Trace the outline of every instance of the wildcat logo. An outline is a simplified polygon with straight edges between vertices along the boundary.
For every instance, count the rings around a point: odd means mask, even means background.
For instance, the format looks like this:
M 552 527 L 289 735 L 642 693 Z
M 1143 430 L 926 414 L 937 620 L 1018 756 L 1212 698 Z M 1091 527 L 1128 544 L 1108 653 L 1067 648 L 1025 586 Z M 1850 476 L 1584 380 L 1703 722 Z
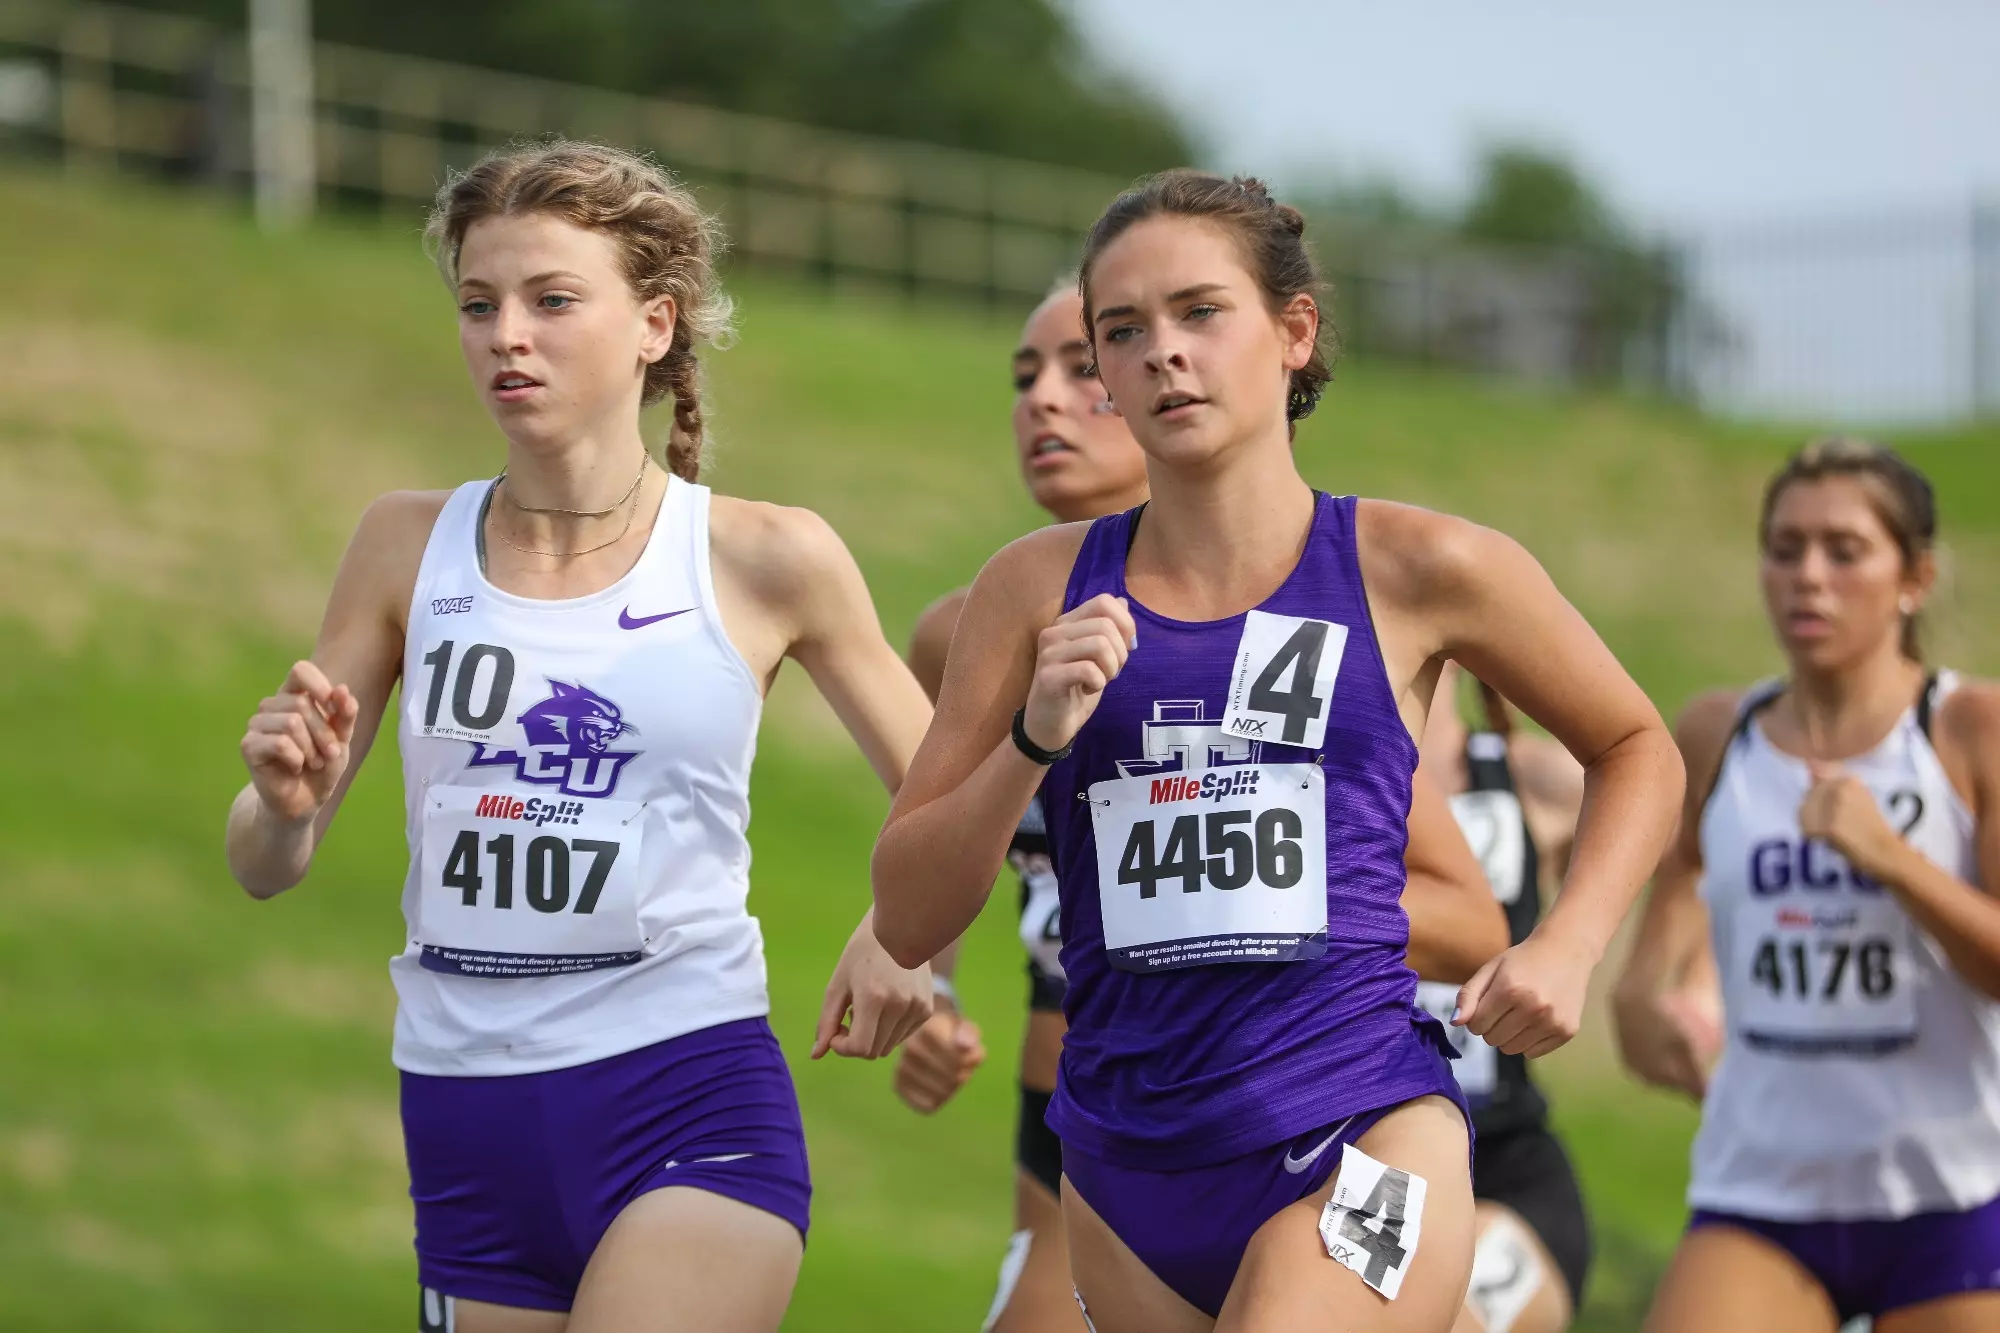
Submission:
M 489 750 L 485 743 L 477 743 L 468 767 L 513 766 L 520 782 L 556 786 L 565 796 L 602 797 L 612 795 L 625 765 L 640 752 L 612 750 L 612 743 L 620 736 L 637 732 L 614 702 L 581 685 L 550 680 L 552 694 L 516 717 L 524 732 L 526 754 L 507 748 Z

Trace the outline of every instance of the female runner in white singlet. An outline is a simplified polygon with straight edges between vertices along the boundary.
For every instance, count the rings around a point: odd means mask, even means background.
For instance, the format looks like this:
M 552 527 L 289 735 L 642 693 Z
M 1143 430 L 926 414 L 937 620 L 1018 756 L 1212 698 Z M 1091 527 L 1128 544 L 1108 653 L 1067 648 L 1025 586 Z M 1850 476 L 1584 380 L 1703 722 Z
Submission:
M 341 565 L 314 652 L 254 714 L 241 746 L 252 779 L 232 807 L 227 840 L 231 870 L 253 897 L 269 898 L 303 879 L 400 681 L 396 730 L 406 781 L 410 870 L 403 896 L 408 945 L 390 965 L 399 996 L 394 1048 L 416 1213 L 422 1329 L 478 1333 L 756 1333 L 778 1327 L 800 1265 L 810 1189 L 795 1092 L 769 1029 L 760 928 L 748 911 L 748 780 L 763 695 L 785 657 L 803 665 L 893 792 L 930 713 L 922 692 L 883 637 L 861 576 L 838 537 L 812 513 L 714 496 L 695 482 L 703 439 L 696 347 L 726 330 L 729 309 L 711 267 L 716 231 L 687 191 L 649 163 L 605 147 L 560 143 L 492 156 L 441 190 L 428 234 L 458 305 L 461 348 L 476 387 L 507 440 L 505 472 L 446 492 L 388 494 L 368 509 Z M 929 1016 L 930 977 L 889 960 L 864 917 L 835 968 L 812 1052 L 878 1058 Z M 647 456 L 639 409 L 672 396 L 675 422 L 664 471 Z
M 1873 1316 L 1876 1333 L 1963 1333 L 2000 1328 L 2000 849 L 2000 688 L 1925 666 L 1915 624 L 1935 578 L 1936 511 L 1930 483 L 1890 449 L 1833 438 L 1805 447 L 1769 483 L 1759 525 L 1763 594 L 1789 669 L 1783 680 L 1695 700 L 1678 726 L 1691 781 L 1682 825 L 1664 860 L 1615 1002 L 1623 1054 L 1639 1077 L 1705 1099 L 1688 1194 L 1692 1217 L 1645 1325 L 1651 1333 L 1827 1333 L 1856 1316 Z M 1725 1037 L 1712 1074 L 1714 986 L 1718 976 Z
M 1027 952 L 1030 1011 L 1019 1064 L 1020 1105 L 1015 1138 L 1015 1225 L 985 1327 L 988 1333 L 1048 1333 L 1085 1327 L 1072 1293 L 1060 1212 L 1061 1144 L 1046 1123 L 1064 1032 L 1059 897 L 1038 802 L 1025 815 L 1007 855 L 1021 882 L 1020 935 Z M 1061 282 L 1029 316 L 1011 361 L 1016 400 L 1011 423 L 1024 481 L 1035 501 L 1058 522 L 1083 521 L 1122 511 L 1147 499 L 1145 456 L 1122 417 L 1109 408 L 1083 333 L 1081 295 L 1073 277 Z M 1424 977 L 1455 989 L 1507 945 L 1506 922 L 1471 850 L 1455 827 L 1441 789 L 1423 781 L 1413 800 L 1404 902 L 1411 917 L 1410 965 Z M 951 984 L 957 944 L 932 961 L 939 988 L 938 1013 L 902 1047 L 896 1075 L 896 1091 L 914 1110 L 931 1115 L 954 1096 L 986 1058 L 977 1023 L 961 1014 Z M 935 698 L 966 589 L 958 589 L 927 608 L 913 631 L 909 662 L 920 683 Z
M 1589 975 L 1670 831 L 1682 770 L 1659 715 L 1530 556 L 1501 535 L 1440 513 L 1316 493 L 1297 473 L 1291 433 L 1325 384 L 1317 274 L 1301 240 L 1305 220 L 1250 181 L 1176 170 L 1148 179 L 1113 202 L 1088 239 L 1082 278 L 1087 324 L 1104 386 L 1146 452 L 1151 498 L 1143 510 L 1029 533 L 993 557 L 968 593 L 932 724 L 874 850 L 875 930 L 899 962 L 928 961 L 976 918 L 1023 811 L 1041 793 L 1061 887 L 1069 1020 L 1051 1123 L 1064 1142 L 1063 1208 L 1072 1272 L 1098 1333 L 1446 1333 L 1461 1313 L 1474 1252 L 1468 1130 L 1434 1020 L 1414 1010 L 1402 862 L 1419 734 L 1443 659 L 1459 658 L 1550 728 L 1586 767 L 1585 809 L 1564 890 L 1533 936 L 1482 967 L 1462 991 L 1460 1022 L 1505 1051 L 1539 1056 L 1575 1034 Z

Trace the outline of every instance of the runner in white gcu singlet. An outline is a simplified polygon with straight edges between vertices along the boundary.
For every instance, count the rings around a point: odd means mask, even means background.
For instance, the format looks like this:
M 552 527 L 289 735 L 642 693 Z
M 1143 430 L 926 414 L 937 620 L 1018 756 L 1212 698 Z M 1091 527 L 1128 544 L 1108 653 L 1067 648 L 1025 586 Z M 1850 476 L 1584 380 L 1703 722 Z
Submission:
M 1678 734 L 1694 782 L 1614 999 L 1622 1054 L 1641 1078 L 1703 1099 L 1703 1120 L 1693 1148 L 1689 1227 L 1655 1293 L 1647 1333 L 1830 1333 L 1844 1321 L 1872 1316 L 1880 1333 L 1961 1333 L 2000 1327 L 2000 901 L 2000 689 L 1924 666 L 1917 620 L 1935 579 L 1936 501 L 1928 480 L 1891 449 L 1838 437 L 1806 445 L 1767 484 L 1759 526 L 1759 581 L 1788 672 L 1743 694 L 1705 694 L 1685 709 Z
M 1791 1222 L 1889 1217 L 1972 1208 L 2000 1197 L 2000 1004 L 1973 992 L 1891 893 L 1852 869 L 1826 844 L 1801 838 L 1797 812 L 1812 780 L 1806 761 L 1775 749 L 1756 720 L 1781 687 L 1768 684 L 1748 696 L 1701 822 L 1702 881 L 1729 1023 L 1729 1041 L 1712 1076 L 1694 1151 L 1689 1201 L 1695 1208 Z M 1945 670 L 1879 747 L 1842 765 L 1864 783 L 1911 847 L 1961 880 L 1977 882 L 1972 815 L 1937 759 L 1926 727 L 1957 684 Z

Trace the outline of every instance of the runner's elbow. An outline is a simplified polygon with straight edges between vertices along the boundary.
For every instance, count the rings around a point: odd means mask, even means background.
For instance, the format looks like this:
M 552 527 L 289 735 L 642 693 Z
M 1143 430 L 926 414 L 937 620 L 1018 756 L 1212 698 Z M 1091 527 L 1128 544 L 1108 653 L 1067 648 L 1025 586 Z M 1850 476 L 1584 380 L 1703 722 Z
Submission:
M 871 859 L 871 881 L 874 905 L 872 925 L 876 940 L 900 967 L 911 969 L 928 962 L 949 940 L 930 940 L 923 930 L 909 890 L 913 877 L 902 873 L 893 829 L 885 829 Z
M 871 924 L 877 941 L 899 967 L 909 970 L 929 963 L 941 946 L 908 913 L 896 911 L 885 899 L 878 887 L 875 899 L 876 907 Z
M 275 897 L 296 885 L 302 876 L 272 873 L 262 868 L 238 865 L 232 862 L 230 872 L 249 898 L 259 901 L 265 901 Z

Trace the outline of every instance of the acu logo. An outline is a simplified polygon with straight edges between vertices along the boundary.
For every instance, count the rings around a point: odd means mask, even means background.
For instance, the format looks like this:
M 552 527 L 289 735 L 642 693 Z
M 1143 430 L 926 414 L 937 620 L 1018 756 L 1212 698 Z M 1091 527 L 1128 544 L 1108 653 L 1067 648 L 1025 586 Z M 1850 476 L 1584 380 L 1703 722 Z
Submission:
M 506 748 L 492 750 L 478 742 L 468 767 L 514 765 L 519 781 L 557 787 L 564 795 L 600 797 L 612 795 L 623 769 L 639 752 L 612 750 L 613 741 L 637 730 L 623 719 L 622 711 L 614 702 L 583 685 L 550 680 L 551 695 L 517 716 L 525 735 L 525 754 Z

